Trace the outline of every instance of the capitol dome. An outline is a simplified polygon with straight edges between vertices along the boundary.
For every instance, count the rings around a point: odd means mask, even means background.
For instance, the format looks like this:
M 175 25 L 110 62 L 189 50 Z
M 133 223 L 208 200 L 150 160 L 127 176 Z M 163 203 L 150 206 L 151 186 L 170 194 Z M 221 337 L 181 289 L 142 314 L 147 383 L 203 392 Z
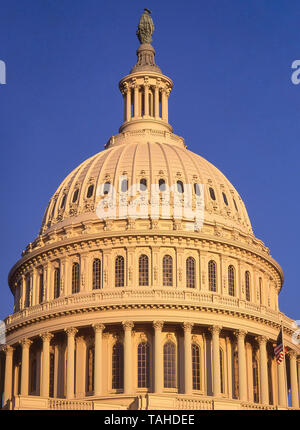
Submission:
M 236 189 L 218 169 L 199 155 L 188 150 L 183 138 L 174 134 L 168 118 L 168 102 L 173 83 L 154 62 L 155 52 L 151 44 L 154 27 L 149 11 L 145 10 L 139 23 L 137 35 L 140 41 L 137 63 L 119 84 L 124 104 L 124 118 L 118 133 L 110 138 L 102 151 L 82 163 L 65 178 L 49 201 L 38 236 L 28 244 L 9 274 L 9 286 L 14 298 L 14 311 L 5 319 L 7 344 L 1 350 L 0 370 L 4 409 L 278 409 L 299 408 L 300 348 L 294 341 L 293 321 L 279 311 L 278 296 L 283 285 L 283 271 L 262 241 L 255 237 L 244 203 Z M 286 353 L 281 362 L 274 354 L 274 345 L 282 329 Z M 288 404 L 288 389 L 291 394 L 291 405 Z

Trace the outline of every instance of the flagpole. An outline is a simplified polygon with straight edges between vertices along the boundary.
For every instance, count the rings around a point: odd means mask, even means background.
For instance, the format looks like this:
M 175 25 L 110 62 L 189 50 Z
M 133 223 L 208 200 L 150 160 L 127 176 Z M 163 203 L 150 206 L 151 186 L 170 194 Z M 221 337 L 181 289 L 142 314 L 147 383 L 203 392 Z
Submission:
M 282 338 L 283 356 L 283 363 L 284 371 L 285 389 L 285 393 L 287 405 L 288 407 L 288 394 L 287 377 L 286 361 L 285 354 L 285 349 L 284 338 L 283 325 L 283 321 L 281 318 L 281 326 Z

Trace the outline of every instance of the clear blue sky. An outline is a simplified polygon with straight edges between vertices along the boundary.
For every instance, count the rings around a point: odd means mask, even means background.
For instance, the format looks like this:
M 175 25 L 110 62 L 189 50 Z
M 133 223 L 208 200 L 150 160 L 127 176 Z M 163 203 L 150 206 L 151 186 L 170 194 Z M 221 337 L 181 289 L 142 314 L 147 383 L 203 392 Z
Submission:
M 175 133 L 184 137 L 189 149 L 200 154 L 217 166 L 237 188 L 245 202 L 256 236 L 265 242 L 285 272 L 285 282 L 280 298 L 280 309 L 294 319 L 300 319 L 299 252 L 299 191 L 300 85 L 296 86 L 291 83 L 291 63 L 300 57 L 300 0 L 246 0 L 148 1 L 52 0 L 0 0 L 0 59 L 7 64 L 7 85 L 0 85 L 1 200 L 0 319 L 12 312 L 12 299 L 7 283 L 7 273 L 25 247 L 38 233 L 44 211 L 49 199 L 67 173 L 88 157 L 102 150 L 109 137 L 117 132 L 122 120 L 122 101 L 117 82 L 135 65 L 138 42 L 135 34 L 139 18 L 144 7 L 151 8 L 156 29 L 153 43 L 157 53 L 156 59 L 163 71 L 173 79 L 174 85 L 170 100 L 169 118 Z

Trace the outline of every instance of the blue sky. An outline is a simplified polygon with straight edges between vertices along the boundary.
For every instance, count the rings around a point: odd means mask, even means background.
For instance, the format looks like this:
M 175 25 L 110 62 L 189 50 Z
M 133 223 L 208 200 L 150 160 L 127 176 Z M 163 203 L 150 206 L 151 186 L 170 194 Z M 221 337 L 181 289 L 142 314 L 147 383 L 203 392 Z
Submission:
M 218 167 L 236 187 L 244 200 L 256 235 L 271 249 L 271 254 L 281 265 L 285 273 L 285 282 L 280 297 L 280 309 L 294 319 L 300 319 L 300 290 L 297 273 L 299 266 L 299 189 L 300 85 L 292 85 L 291 78 L 293 61 L 300 58 L 300 0 L 201 0 L 184 2 L 175 0 L 111 2 L 95 0 L 0 0 L 0 57 L 7 65 L 7 85 L 0 85 L 1 201 L 2 248 L 0 262 L 0 320 L 12 311 L 13 302 L 7 283 L 7 274 L 25 247 L 38 233 L 44 211 L 49 199 L 67 173 L 88 157 L 102 150 L 110 136 L 117 133 L 122 120 L 122 100 L 117 84 L 135 63 L 138 41 L 135 34 L 139 18 L 145 6 L 152 10 L 156 29 L 153 38 L 157 63 L 174 82 L 169 104 L 169 118 L 175 133 L 184 137 L 189 149 L 200 154 Z

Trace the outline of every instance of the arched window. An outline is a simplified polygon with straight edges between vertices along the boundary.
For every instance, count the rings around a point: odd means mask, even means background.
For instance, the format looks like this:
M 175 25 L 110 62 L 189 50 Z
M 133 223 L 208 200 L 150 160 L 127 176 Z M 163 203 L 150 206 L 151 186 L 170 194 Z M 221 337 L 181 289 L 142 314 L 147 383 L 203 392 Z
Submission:
M 219 351 L 220 357 L 220 389 L 221 393 L 224 393 L 224 354 L 222 348 L 220 348 L 220 353 Z
M 164 387 L 167 388 L 176 388 L 176 349 L 175 344 L 171 341 L 167 341 L 164 345 L 163 351 L 164 363 Z
M 173 266 L 172 257 L 169 255 L 165 255 L 163 258 L 163 286 L 172 286 L 173 284 Z
M 139 286 L 148 286 L 149 284 L 149 261 L 148 256 L 143 254 L 139 258 Z
M 249 271 L 246 271 L 245 274 L 245 286 L 246 300 L 249 301 L 250 301 L 250 275 Z
M 252 360 L 253 378 L 253 399 L 255 403 L 259 403 L 259 389 L 258 370 L 258 362 L 255 356 L 255 353 L 253 352 L 252 356 Z
M 74 262 L 72 268 L 72 294 L 77 293 L 80 291 L 80 285 L 79 268 L 79 264 L 76 262 Z
M 44 278 L 43 273 L 44 272 L 40 273 L 39 278 L 39 303 L 41 304 L 43 302 L 44 298 Z
M 228 206 L 228 202 L 226 194 L 223 192 L 222 193 L 223 199 L 226 206 Z
M 66 194 L 64 194 L 62 199 L 60 207 L 61 209 L 64 208 L 66 200 Z
M 184 187 L 182 181 L 177 181 L 177 192 L 182 194 L 184 191 Z
M 58 298 L 60 295 L 60 269 L 58 268 L 56 268 L 54 272 L 54 299 Z
M 103 194 L 106 195 L 110 192 L 110 184 L 111 186 L 110 182 L 106 182 L 104 185 L 103 190 Z
M 238 209 L 235 199 L 233 198 L 234 205 L 237 212 L 238 212 Z
M 189 288 L 195 288 L 195 259 L 192 257 L 188 257 L 186 261 L 186 287 Z
M 87 392 L 92 393 L 94 390 L 94 347 L 89 347 L 87 351 L 87 363 L 88 367 L 87 372 Z
M 209 190 L 210 196 L 212 200 L 216 200 L 214 189 L 211 187 L 209 187 Z
M 150 347 L 148 342 L 141 342 L 138 346 L 138 388 L 148 388 L 150 384 Z
M 97 258 L 93 260 L 93 289 L 100 289 L 101 287 L 101 263 L 100 259 Z
M 25 307 L 29 307 L 30 305 L 30 275 L 27 275 L 26 278 L 26 282 L 25 280 L 26 284 L 25 297 Z
M 128 187 L 128 181 L 127 179 L 123 179 L 121 182 L 121 192 L 125 193 L 126 191 L 127 193 Z
M 89 185 L 87 192 L 87 193 L 86 197 L 89 198 L 91 198 L 93 194 L 94 190 L 94 185 Z
M 209 291 L 216 292 L 217 288 L 216 283 L 216 265 L 215 261 L 211 260 L 210 260 L 208 264 L 208 275 L 209 287 Z
M 229 265 L 228 270 L 228 291 L 229 295 L 234 296 L 235 296 L 235 270 L 233 265 Z
M 74 192 L 72 200 L 72 203 L 75 203 L 77 201 L 79 192 L 79 189 L 76 189 Z
M 144 178 L 143 177 L 140 181 L 140 191 L 146 191 L 147 189 L 147 180 Z
M 201 389 L 200 382 L 200 348 L 197 344 L 193 343 L 191 347 L 192 347 L 192 369 L 193 389 L 195 390 L 199 390 Z
M 194 184 L 194 191 L 197 196 L 200 196 L 201 194 L 200 188 L 199 184 L 195 183 Z
M 164 179 L 159 179 L 159 191 L 162 192 L 166 191 L 166 183 Z
M 112 388 L 115 389 L 122 389 L 123 387 L 123 361 L 124 363 L 123 345 L 119 342 L 118 342 L 114 344 L 112 351 Z
M 115 262 L 115 287 L 124 287 L 125 282 L 124 274 L 124 257 L 122 256 L 117 256 Z

